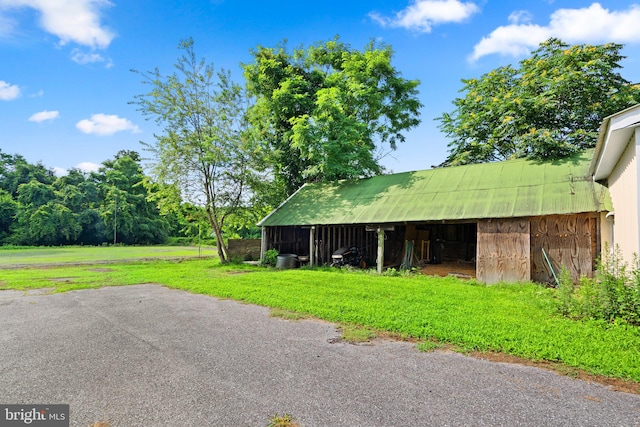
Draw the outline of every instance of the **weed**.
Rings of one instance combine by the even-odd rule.
[[[270,312],[270,316],[276,318],[282,318],[282,319],[294,321],[309,318],[309,316],[302,313],[300,313],[290,310],[276,308],[272,308]]]
[[[578,284],[574,284],[568,272],[564,268],[561,274],[558,292],[559,308],[562,314],[568,317],[579,319],[593,319],[616,323],[624,322],[633,325],[640,326],[640,268],[635,258],[632,268],[622,260],[619,248],[598,262],[598,274],[596,278],[589,278],[583,277]],[[609,252],[605,247],[605,253]]]
[[[445,347],[445,344],[436,341],[430,340],[419,343],[416,347],[419,351],[428,352],[429,352]]]
[[[369,328],[359,325],[353,325],[347,324],[340,327],[342,334],[342,340],[351,343],[359,343],[368,342],[377,336],[377,333],[373,330]]]
[[[299,427],[299,424],[295,421],[291,415],[287,414],[280,416],[276,414],[271,418],[267,427]]]

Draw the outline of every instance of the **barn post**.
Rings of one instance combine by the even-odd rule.
[[[264,255],[267,249],[267,234],[266,227],[263,226],[262,229],[261,247],[260,252],[260,262],[263,263],[264,261]]]
[[[315,267],[315,226],[311,226],[310,228],[309,241],[309,266],[313,267],[314,265]]]
[[[378,237],[377,260],[377,271],[381,274],[383,269],[384,257],[384,241],[385,233],[382,228],[378,227],[377,230]]]

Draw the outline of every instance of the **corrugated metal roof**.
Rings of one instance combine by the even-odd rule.
[[[564,161],[538,162],[522,159],[499,162],[443,168],[378,176],[365,179],[324,184],[306,184],[258,224],[264,226],[350,224],[374,224],[425,221],[517,217],[604,211],[610,210],[610,200],[607,188],[593,181],[588,174],[593,149]]]

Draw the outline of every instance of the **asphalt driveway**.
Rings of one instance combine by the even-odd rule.
[[[338,333],[333,325],[317,321],[287,321],[269,317],[269,309],[164,288],[155,284],[79,291],[49,295],[28,295],[15,291],[0,291],[0,403],[69,403],[72,426],[86,427],[94,421],[108,421],[112,427],[159,426],[266,426],[273,414],[291,413],[302,427],[325,426],[640,426],[640,397],[531,367],[480,360],[449,352],[421,353],[408,343],[384,342],[373,345],[353,345],[335,341]]]

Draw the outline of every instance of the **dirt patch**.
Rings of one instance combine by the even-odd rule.
[[[109,272],[113,271],[112,269],[108,268],[91,268],[93,269],[89,269],[86,271],[97,272]]]
[[[428,264],[420,269],[420,273],[426,275],[440,276],[441,277],[453,276],[465,279],[476,278],[476,272],[475,263],[471,262],[444,262],[440,264]]]

